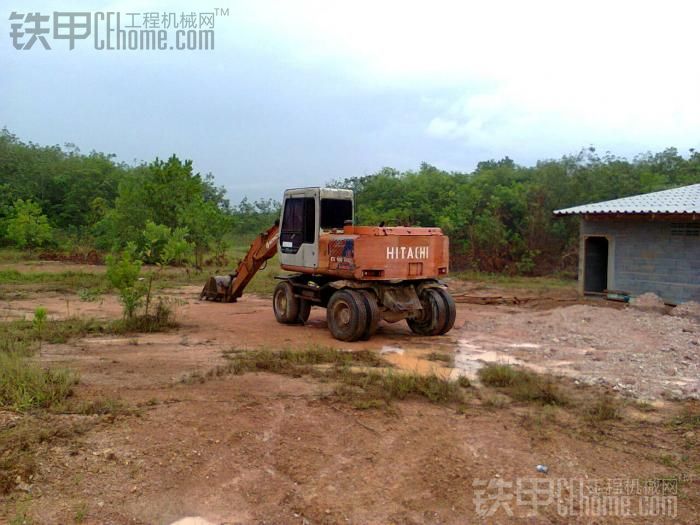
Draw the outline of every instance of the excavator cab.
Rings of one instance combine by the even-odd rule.
[[[285,190],[280,219],[280,234],[278,244],[279,261],[284,267],[314,269],[319,266],[319,237],[322,232],[342,231],[346,224],[352,224],[354,214],[353,191],[345,189],[319,188],[304,188]]]

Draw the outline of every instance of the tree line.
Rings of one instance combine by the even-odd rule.
[[[578,223],[576,218],[555,218],[552,213],[556,209],[654,191],[700,182],[700,153],[692,150],[684,157],[673,147],[657,153],[641,154],[631,160],[610,154],[599,155],[594,148],[587,148],[578,153],[555,160],[543,160],[530,167],[518,165],[508,158],[480,162],[474,171],[467,173],[447,172],[424,163],[415,171],[399,171],[387,167],[374,174],[332,182],[335,187],[354,188],[358,223],[376,224],[380,222],[440,227],[450,236],[452,267],[484,271],[531,275],[573,270],[577,261]]]
[[[46,146],[23,142],[5,129],[0,132],[0,242],[29,250],[44,246],[69,251],[77,245],[107,252],[128,249],[145,262],[203,265],[207,256],[223,259],[234,234],[251,236],[270,226],[279,215],[280,202],[274,198],[251,202],[245,198],[233,206],[212,175],[195,173],[191,162],[174,157],[133,166],[116,161],[112,155],[95,152],[83,154],[74,145]],[[417,170],[399,171],[389,167],[369,175],[333,181],[328,185],[355,189],[357,223],[439,226],[450,236],[453,267],[493,272],[541,274],[575,267],[578,230],[576,219],[552,217],[554,209],[700,182],[700,153],[693,150],[682,156],[675,148],[639,155],[631,160],[588,148],[576,154],[538,162],[533,166],[520,166],[508,158],[480,162],[472,172],[448,172],[424,163]]]
[[[203,264],[206,254],[223,260],[233,233],[247,233],[259,229],[263,221],[272,222],[279,209],[277,202],[263,200],[251,203],[244,199],[237,207],[230,204],[223,187],[216,186],[213,174],[204,175],[194,172],[191,161],[182,161],[177,156],[132,166],[116,161],[114,156],[96,152],[84,154],[71,144],[60,147],[24,143],[4,128],[0,133],[0,242],[31,250],[46,247],[67,251],[82,249],[96,249],[104,252],[130,250],[146,263]]]

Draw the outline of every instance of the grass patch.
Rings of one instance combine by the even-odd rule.
[[[311,347],[306,349],[296,350],[287,349],[279,351],[266,350],[248,351],[232,351],[225,354],[230,361],[227,365],[218,367],[201,376],[189,377],[186,381],[201,380],[230,373],[237,374],[254,371],[263,371],[296,377],[307,375],[339,383],[334,392],[338,398],[350,402],[358,408],[372,408],[385,405],[396,399],[405,399],[410,396],[420,397],[436,403],[461,402],[463,397],[461,388],[466,383],[446,380],[438,376],[396,371],[388,367],[386,362],[373,352],[365,350],[354,352],[349,352],[326,347]]]
[[[242,368],[247,371],[267,371],[277,373],[298,373],[300,367],[306,372],[308,366],[323,365],[354,366],[367,366],[376,367],[387,365],[376,353],[366,350],[349,352],[327,347],[313,346],[305,349],[294,350],[290,349],[275,351],[266,349],[253,351],[235,350],[224,353],[225,357],[239,363]]]
[[[98,398],[100,399],[86,400],[70,404],[64,403],[56,406],[53,410],[54,413],[88,415],[110,415],[114,416],[132,413],[132,409],[120,399],[110,398]]]
[[[459,280],[485,282],[496,284],[505,288],[509,288],[528,289],[538,291],[543,291],[554,288],[561,289],[570,289],[574,291],[576,287],[576,283],[575,279],[554,276],[540,277],[513,276],[505,274],[498,274],[475,271],[463,271],[461,272],[451,273],[451,277]]]
[[[165,301],[159,301],[153,309],[153,313],[143,314],[111,322],[111,328],[114,333],[129,333],[136,332],[145,333],[160,332],[177,327],[173,308]]]
[[[648,413],[649,412],[654,412],[657,410],[656,407],[647,401],[637,401],[633,402],[633,407],[642,412]]]
[[[67,397],[71,395],[73,386],[77,383],[78,378],[72,371],[65,369],[44,369],[21,354],[0,352],[0,406],[20,411],[24,411],[35,408],[47,408],[62,403]]]
[[[0,285],[41,285],[39,290],[46,291],[75,292],[77,290],[86,290],[90,293],[103,293],[109,290],[109,285],[104,273],[100,273],[76,271],[54,272],[22,272],[15,270],[0,270]]]
[[[591,403],[584,407],[584,414],[589,421],[597,422],[615,420],[621,418],[621,410],[620,405],[610,394],[603,394],[596,399]]]
[[[7,247],[3,247],[0,251],[0,263],[15,263],[24,262],[35,259],[35,257],[30,257],[29,253],[15,248]]]
[[[680,429],[693,431],[700,430],[700,406],[696,403],[692,403],[683,407],[682,412],[674,417],[671,422],[672,426]]]
[[[38,418],[28,417],[18,422],[15,426],[0,431],[0,494],[6,494],[15,488],[17,478],[27,482],[36,470],[36,449],[41,443],[64,439],[71,439],[86,432],[94,424],[88,421],[64,422],[53,417],[47,418]]]
[[[20,320],[0,323],[0,352],[17,353],[28,355],[34,352],[38,347],[41,341],[55,344],[64,343],[73,338],[86,336],[92,334],[115,333],[115,322],[78,318],[69,318],[64,320],[49,320],[44,322],[40,328],[30,320]]]
[[[432,352],[426,356],[426,360],[433,361],[444,362],[447,366],[452,366],[454,361],[453,355],[448,353]]]
[[[44,368],[28,358],[39,349],[42,342],[57,343],[64,343],[73,338],[92,334],[121,333],[136,331],[160,331],[173,326],[172,311],[168,306],[156,307],[154,315],[137,317],[129,322],[123,321],[100,321],[93,319],[72,318],[59,321],[46,321],[40,324],[25,320],[0,323],[0,406],[20,411],[61,406],[63,402],[72,392],[72,388],[78,381],[77,375],[69,370],[58,368]]]
[[[30,320],[19,320],[0,323],[0,352],[30,355],[38,348],[40,342],[55,344],[65,343],[72,339],[94,335],[165,331],[177,326],[174,320],[174,313],[171,307],[165,303],[159,303],[152,314],[137,316],[130,320],[99,320],[92,318],[83,318],[73,317],[63,320],[48,320],[43,323],[40,328]]]
[[[96,301],[104,294],[110,292],[112,288],[104,272],[92,271],[77,271],[73,270],[57,272],[42,271],[42,264],[36,264],[36,270],[21,271],[12,269],[0,269],[0,292],[11,292],[16,295],[19,287],[31,286],[30,292],[55,292],[71,294],[78,294],[80,301]],[[227,254],[228,260],[225,264],[208,266],[200,270],[188,268],[168,267],[158,272],[158,277],[153,284],[154,290],[185,285],[203,285],[208,275],[228,273],[236,268],[238,261],[244,257],[256,235],[236,236]],[[267,262],[266,266],[257,273],[246,289],[246,293],[271,294],[278,283],[275,276],[287,273],[281,270],[277,255]],[[20,252],[0,250],[0,262],[20,263],[26,260],[26,256]],[[140,274],[144,277],[156,267],[144,265]]]
[[[390,369],[383,370],[371,369],[356,371],[345,369],[337,377],[343,388],[335,390],[341,398],[355,402],[370,402],[374,400],[382,400],[387,403],[396,400],[402,400],[412,396],[424,398],[434,403],[442,403],[459,402],[463,400],[463,394],[457,382],[447,380],[434,374],[422,375],[417,373],[401,372]]]
[[[81,502],[75,506],[74,521],[76,524],[80,524],[84,522],[86,517],[88,508],[87,507],[87,503]]]
[[[479,371],[478,374],[482,383],[488,386],[499,387],[507,387],[513,385],[517,380],[519,376],[519,371],[508,365],[494,364],[483,366]]]
[[[460,387],[465,388],[469,388],[472,386],[470,381],[468,377],[464,376],[460,376],[457,380],[457,383]]]
[[[515,368],[509,365],[497,364],[491,364],[483,367],[478,372],[480,380],[484,385],[498,388],[514,400],[526,402],[534,402],[551,405],[566,405],[569,401],[552,378],[540,375],[526,370]]]

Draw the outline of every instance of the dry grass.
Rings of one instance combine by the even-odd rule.
[[[27,482],[36,469],[36,456],[38,447],[45,442],[52,442],[62,440],[72,440],[86,432],[95,423],[87,420],[75,421],[67,421],[54,417],[44,418],[26,417],[14,426],[0,431],[0,494],[7,493],[15,487],[17,478]]]
[[[619,402],[609,394],[604,394],[602,395],[583,407],[585,417],[590,421],[595,422],[615,420],[621,418],[621,407]]]

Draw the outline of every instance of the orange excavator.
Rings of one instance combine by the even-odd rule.
[[[234,302],[239,298],[253,277],[275,254],[279,254],[281,268],[293,274],[277,277],[280,281],[273,293],[273,311],[278,322],[286,324],[303,324],[308,320],[312,306],[325,307],[329,330],[338,340],[351,341],[370,338],[376,330],[380,321],[395,322],[405,319],[412,331],[420,335],[433,336],[445,334],[453,327],[457,308],[442,279],[448,274],[449,241],[440,228],[418,227],[354,226],[354,196],[352,190],[331,188],[300,188],[285,191],[280,221],[257,237],[244,258],[231,275],[210,277],[202,291],[200,299]]]

